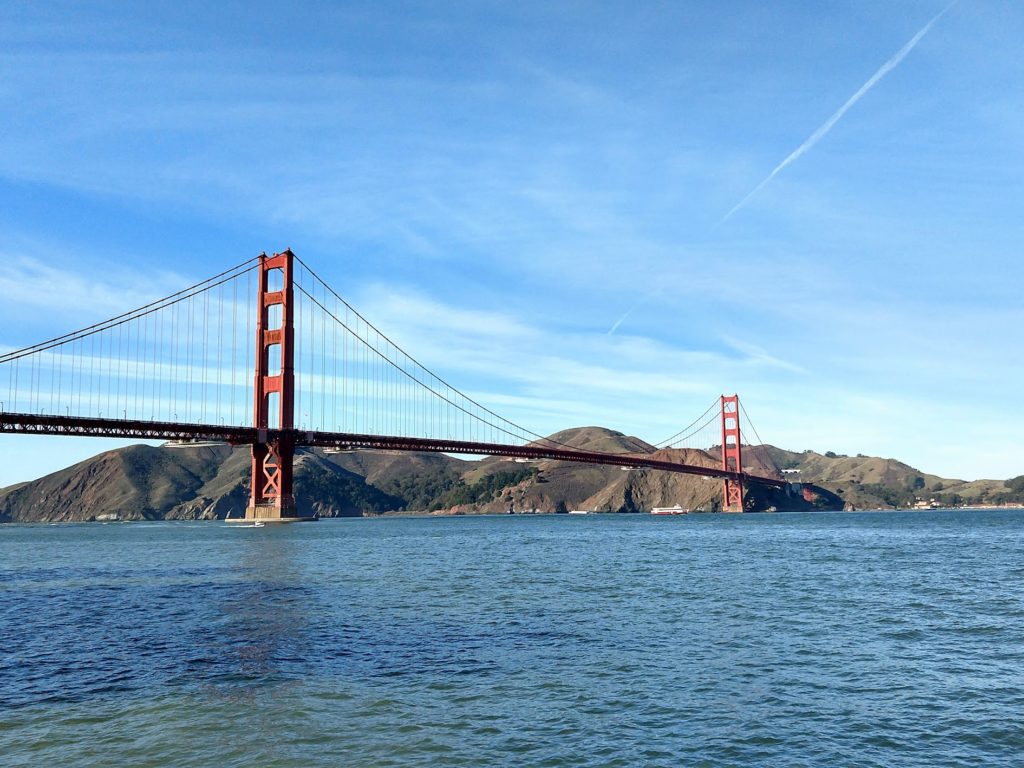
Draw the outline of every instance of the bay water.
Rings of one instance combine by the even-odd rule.
[[[127,523],[0,526],[0,765],[17,766],[984,766],[1024,766],[1024,512],[1013,510],[665,516],[612,515],[354,519],[243,529],[220,523]]]

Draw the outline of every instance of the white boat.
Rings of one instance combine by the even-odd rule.
[[[570,510],[567,514],[574,515],[587,515],[592,513],[588,510]]]
[[[651,513],[653,515],[684,515],[689,513],[688,509],[682,507],[678,504],[671,507],[656,507],[652,508]]]

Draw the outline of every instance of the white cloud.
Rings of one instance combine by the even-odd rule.
[[[250,236],[305,239],[312,264],[416,357],[485,403],[542,432],[597,421],[655,439],[686,422],[720,392],[741,391],[766,439],[796,446],[867,452],[888,450],[887,429],[923,435],[911,446],[924,470],[943,440],[935,427],[914,427],[903,413],[870,409],[850,394],[865,391],[876,401],[973,404],[1000,396],[971,415],[998,432],[1000,417],[1024,428],[1003,398],[1022,377],[1013,231],[992,208],[1021,177],[1009,137],[1018,135],[1013,109],[991,112],[995,78],[951,62],[984,60],[986,50],[935,58],[928,98],[902,100],[934,134],[850,150],[867,169],[916,170],[841,188],[834,180],[778,177],[785,199],[767,227],[753,215],[735,219],[727,234],[711,230],[739,176],[740,152],[761,153],[767,132],[779,137],[814,119],[807,96],[840,69],[849,72],[877,40],[851,35],[847,17],[786,12],[766,13],[806,48],[779,52],[776,35],[709,35],[700,14],[664,31],[664,50],[637,47],[625,29],[605,30],[623,45],[622,73],[610,71],[604,58],[569,62],[557,51],[525,51],[503,35],[496,68],[454,67],[418,56],[388,60],[263,47],[253,38],[118,22],[65,21],[10,31],[19,44],[0,53],[0,98],[7,107],[0,175],[87,204],[112,231],[139,209],[163,221],[168,214],[241,241]],[[200,256],[167,259],[174,247],[154,243],[154,253],[110,255],[136,267],[80,268],[56,249],[10,247],[12,223],[3,234],[12,271],[3,276],[5,343],[29,342],[112,314],[193,282],[149,270],[152,263],[194,272]],[[1016,20],[1003,19],[998,30],[1006,44],[988,73],[1011,67]],[[783,68],[827,50],[837,68],[794,75]],[[767,51],[777,58],[752,75],[742,57]],[[977,232],[1002,232],[1008,246],[992,252]],[[936,182],[947,186],[950,216],[929,195]],[[944,249],[954,266],[942,271],[935,253]],[[418,286],[414,291],[380,285],[381,279]],[[902,78],[885,83],[895,102]],[[892,12],[858,10],[859,20]],[[872,115],[871,136],[882,135]]]
[[[111,317],[143,305],[188,285],[187,279],[166,271],[140,270],[129,267],[108,268],[87,273],[54,266],[43,257],[7,252],[0,255],[6,267],[0,272],[0,292],[4,297],[1,313],[11,319],[17,317],[23,319],[26,311],[43,311],[50,320],[56,315],[65,320],[78,319],[79,325],[62,328],[65,332],[89,324],[97,319]],[[49,249],[33,249],[39,254]]]

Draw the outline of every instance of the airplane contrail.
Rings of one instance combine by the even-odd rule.
[[[808,151],[826,135],[854,104],[855,104],[887,74],[898,66],[930,30],[959,0],[953,0],[908,41],[905,45],[876,71],[873,76],[807,139],[774,168],[771,173],[726,214],[719,222],[719,226],[728,220],[785,168]]]
[[[615,322],[607,332],[606,335],[610,336],[614,334],[622,323],[638,308],[644,299],[642,300],[630,308],[621,316]]]

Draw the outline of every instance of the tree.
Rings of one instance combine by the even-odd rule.
[[[1005,481],[1004,486],[1016,493],[1020,493],[1024,492],[1024,474]]]

